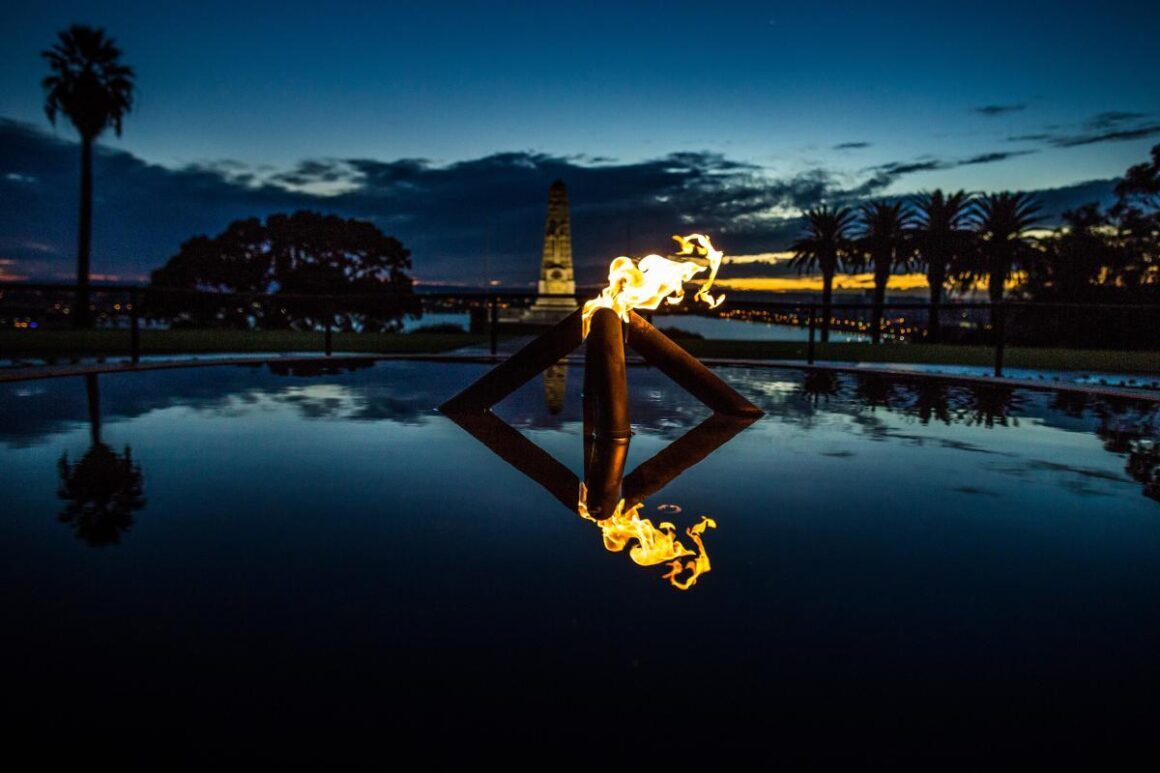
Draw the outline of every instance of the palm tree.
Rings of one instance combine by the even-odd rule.
[[[77,258],[77,293],[74,326],[85,327],[89,324],[89,283],[92,209],[92,149],[95,141],[110,125],[120,137],[123,116],[130,111],[133,103],[134,70],[120,63],[121,51],[102,29],[81,25],[74,25],[58,34],[58,43],[40,54],[48,61],[51,73],[41,81],[45,94],[45,113],[54,126],[58,114],[66,115],[80,136],[82,149],[81,168],[81,195]]]
[[[831,314],[833,277],[848,258],[851,252],[850,231],[854,222],[854,214],[849,207],[834,208],[825,205],[805,211],[805,234],[791,246],[794,253],[790,265],[802,273],[816,269],[821,271],[823,277],[821,341],[828,341]]]
[[[910,218],[903,210],[903,203],[871,202],[861,208],[862,234],[857,240],[856,266],[862,270],[868,263],[874,274],[872,333],[872,341],[877,344],[880,340],[885,294],[890,275],[895,267],[906,262],[905,242]]]
[[[986,277],[991,304],[1002,302],[1005,283],[1016,267],[1028,265],[1032,256],[1032,246],[1025,232],[1039,221],[1040,204],[1031,195],[1023,192],[1001,192],[982,196],[972,217],[978,238],[975,265],[966,271],[974,278]]]
[[[940,188],[930,192],[922,192],[913,198],[912,205],[916,214],[912,236],[920,264],[924,265],[929,288],[931,308],[928,317],[928,341],[937,342],[940,336],[940,308],[947,278],[954,267],[960,265],[969,254],[973,235],[969,228],[974,206],[973,198],[962,190],[946,195]]]

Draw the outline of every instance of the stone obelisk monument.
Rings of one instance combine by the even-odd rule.
[[[537,290],[539,296],[523,318],[526,322],[550,324],[557,322],[576,309],[577,305],[573,297],[550,298],[541,296],[559,294],[573,296],[575,292],[567,190],[563,180],[556,180],[549,188],[545,235],[540,274]]]

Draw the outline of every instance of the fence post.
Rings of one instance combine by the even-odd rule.
[[[490,353],[493,357],[497,355],[498,345],[498,300],[495,295],[489,294],[488,298],[489,316],[489,321]]]
[[[994,377],[1002,377],[1006,334],[1006,307],[1001,301],[992,306],[993,326],[993,332],[995,337]]]
[[[324,338],[325,356],[329,358],[332,354],[332,336],[333,314],[333,296],[328,296],[325,308],[325,333]]]
[[[130,345],[131,363],[135,366],[139,364],[140,356],[140,322],[139,297],[136,289],[131,289],[129,301],[130,321]]]
[[[815,342],[816,320],[816,308],[812,303],[809,307],[808,335],[807,358],[808,364],[814,364],[815,358]]]

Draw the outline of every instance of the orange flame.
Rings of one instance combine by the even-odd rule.
[[[651,520],[639,516],[642,502],[625,510],[625,500],[621,499],[611,514],[604,519],[598,520],[592,516],[587,507],[587,487],[581,482],[578,511],[581,517],[596,524],[602,530],[604,547],[611,552],[620,552],[631,543],[635,542],[629,550],[630,557],[637,565],[650,566],[667,563],[670,571],[661,578],[669,580],[672,586],[685,591],[693,586],[701,575],[710,571],[711,567],[701,535],[709,528],[716,528],[716,522],[708,516],[702,516],[701,521],[686,529],[686,533],[699,549],[695,551],[684,546],[677,538],[675,525],[670,522],[662,522],[654,526]],[[681,576],[687,570],[688,574]]]
[[[714,296],[709,294],[724,254],[715,249],[706,235],[692,234],[685,236],[673,236],[680,246],[678,255],[707,261],[706,266],[692,260],[675,260],[651,253],[637,261],[625,256],[618,257],[611,262],[609,272],[609,284],[598,297],[585,303],[582,314],[584,337],[588,335],[591,317],[600,308],[612,309],[625,323],[629,322],[629,312],[635,309],[656,310],[662,302],[672,305],[680,304],[685,297],[684,284],[706,269],[711,269],[708,278],[698,289],[693,300],[703,302],[710,308],[716,308],[724,299],[724,295]]]

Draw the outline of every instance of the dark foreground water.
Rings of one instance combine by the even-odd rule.
[[[650,481],[669,483],[646,497],[641,516],[673,522],[682,545],[693,546],[684,529],[709,514],[718,524],[703,535],[712,568],[687,592],[602,544],[600,530],[564,504],[584,471],[577,369],[530,384],[496,410],[520,435],[487,430],[479,440],[432,408],[482,373],[482,366],[386,363],[327,373],[233,366],[0,385],[0,462],[5,730],[45,760],[64,754],[163,767],[242,756],[312,765],[337,760],[389,766],[404,747],[434,757],[470,756],[501,745],[513,759],[548,743],[568,744],[565,758],[647,756],[660,766],[696,757],[730,761],[743,751],[767,759],[928,755],[950,761],[1118,753],[1155,744],[1160,632],[1160,499],[1157,415],[1148,408],[1035,393],[804,376],[792,371],[728,369],[720,373],[769,413],[748,428],[699,430],[700,463],[671,451],[708,413],[653,370],[632,369],[634,424],[626,470],[653,458]],[[546,465],[526,440],[560,460]]]

